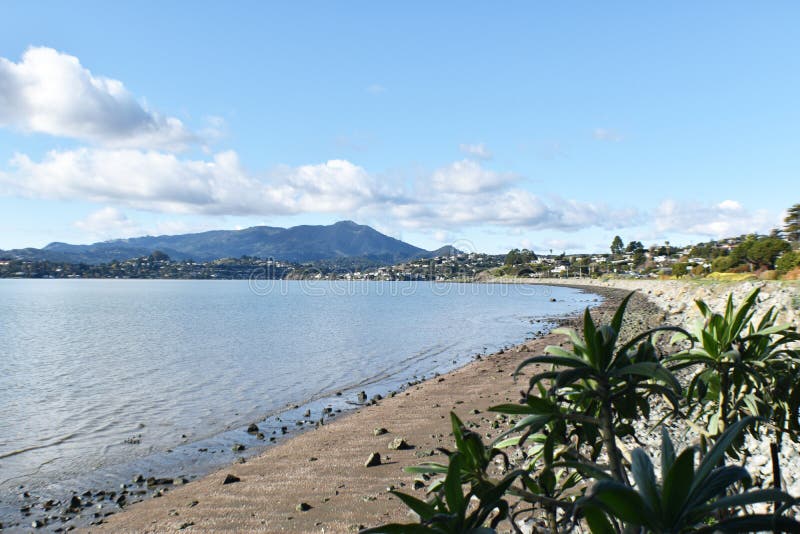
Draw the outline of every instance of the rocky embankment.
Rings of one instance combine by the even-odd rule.
[[[701,318],[695,300],[703,300],[712,310],[723,313],[729,295],[733,295],[734,306],[738,306],[749,293],[756,288],[760,288],[759,299],[755,316],[756,321],[773,306],[779,314],[779,322],[799,327],[800,315],[800,285],[796,282],[767,282],[763,281],[723,282],[656,280],[591,280],[571,279],[567,282],[560,280],[538,280],[534,282],[555,285],[587,286],[636,291],[646,298],[653,307],[640,304],[632,308],[623,331],[627,328],[645,329],[665,324],[687,327]],[[773,436],[770,432],[762,431],[757,438],[747,435],[745,447],[749,454],[744,464],[758,486],[772,487],[772,468],[770,446]],[[783,488],[796,497],[800,497],[800,445],[784,437],[781,449],[781,471]],[[638,422],[637,434],[655,461],[660,461],[660,432],[656,427],[657,422],[669,413],[669,408],[665,403],[653,406],[650,420]],[[667,419],[666,425],[678,449],[699,441],[699,436],[687,422],[675,419]],[[633,451],[638,445],[631,440],[627,441],[628,448]]]

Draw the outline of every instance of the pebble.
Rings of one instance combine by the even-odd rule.
[[[240,478],[232,474],[227,474],[223,482],[223,486],[224,485],[240,482]]]

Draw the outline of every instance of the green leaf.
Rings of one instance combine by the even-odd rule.
[[[450,461],[447,475],[445,481],[445,495],[447,504],[450,511],[461,516],[466,509],[466,505],[462,489],[461,470],[462,459],[460,453],[455,453],[450,456]]]
[[[724,493],[725,490],[737,482],[750,480],[750,476],[746,469],[740,466],[728,465],[715,468],[703,481],[702,484],[697,484],[687,499],[687,508],[694,508],[703,505],[710,500]]]
[[[570,356],[561,355],[557,356],[553,355],[542,355],[531,357],[526,359],[518,365],[514,373],[515,375],[519,374],[520,370],[529,365],[534,364],[550,364],[562,367],[587,367],[587,363],[574,355]],[[551,348],[561,348],[559,347],[551,347],[549,346],[544,350],[549,353]]]
[[[588,505],[583,507],[583,514],[592,534],[617,534],[611,522],[603,511],[597,506]]]
[[[694,472],[694,448],[687,448],[679,455],[669,468],[665,475],[662,471],[663,480],[662,501],[662,509],[665,517],[678,518],[684,514],[684,509],[686,504],[686,500],[690,492],[690,488],[695,477]]]
[[[400,499],[405,504],[424,520],[428,520],[434,516],[437,512],[434,506],[428,503],[414,497],[398,491],[391,491],[391,493]]]
[[[704,457],[697,470],[691,489],[694,491],[697,485],[704,484],[706,479],[712,470],[718,466],[723,459],[727,450],[733,442],[741,433],[744,428],[752,424],[756,421],[756,417],[746,417],[729,426],[717,439],[713,446]]]
[[[675,451],[673,443],[666,428],[663,425],[661,429],[662,435],[661,460],[661,472],[662,476],[664,478],[675,461]]]
[[[639,363],[634,363],[618,369],[611,373],[614,376],[636,375],[660,381],[671,386],[674,391],[681,392],[682,388],[676,377],[660,364],[656,362],[643,362]]]
[[[631,471],[637,487],[639,491],[649,506],[657,515],[661,516],[661,496],[657,484],[653,466],[650,458],[643,449],[636,449],[631,454]]]
[[[632,297],[636,291],[632,291],[622,300],[614,315],[610,324],[611,327],[618,333],[620,332],[622,325],[624,314],[629,301]]]
[[[595,483],[590,492],[590,499],[600,502],[613,516],[625,522],[645,526],[650,524],[650,518],[653,518],[653,511],[649,509],[639,494],[631,488],[614,480],[602,480]]]
[[[775,489],[765,489],[761,490],[755,490],[732,495],[717,499],[711,503],[703,507],[696,509],[696,513],[705,515],[720,509],[740,507],[761,503],[774,502],[784,502],[791,501],[792,497],[788,493]]]

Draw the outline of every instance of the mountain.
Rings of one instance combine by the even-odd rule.
[[[192,234],[151,236],[114,240],[85,245],[76,245],[54,242],[41,249],[27,248],[0,252],[0,257],[96,264],[148,255],[157,249],[178,260],[189,259],[200,261],[246,256],[275,259],[299,263],[340,258],[363,258],[386,264],[392,264],[414,259],[454,253],[453,247],[447,247],[431,252],[385,235],[368,226],[357,224],[351,221],[341,221],[331,225],[317,226],[304,225],[287,228],[261,226],[238,230],[218,230]]]

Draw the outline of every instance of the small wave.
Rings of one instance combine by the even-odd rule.
[[[35,450],[37,450],[59,445],[67,441],[72,438],[76,435],[74,432],[56,440],[45,444],[26,447],[5,453],[0,453],[0,459],[4,459]]]

